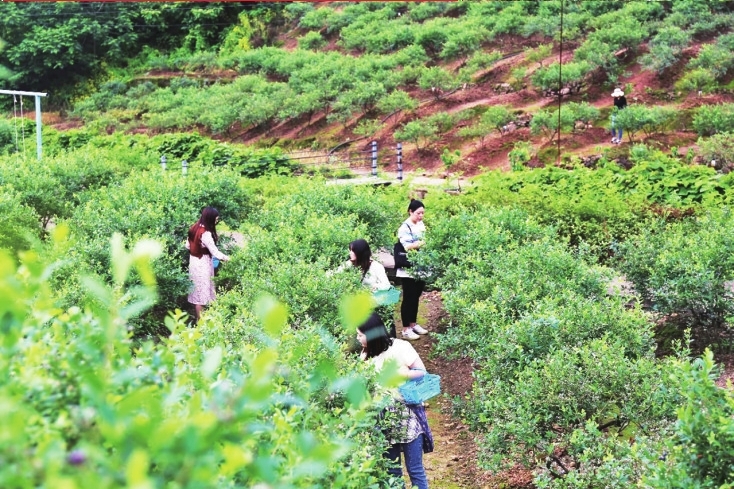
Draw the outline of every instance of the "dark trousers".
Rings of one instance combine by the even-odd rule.
[[[403,277],[402,282],[403,295],[401,307],[401,319],[404,327],[408,327],[412,323],[416,323],[419,303],[419,299],[425,287],[425,282],[411,278]]]

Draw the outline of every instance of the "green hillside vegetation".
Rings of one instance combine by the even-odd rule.
[[[714,362],[731,353],[734,310],[733,99],[731,95],[731,2],[565,1],[562,86],[558,86],[561,1],[517,2],[265,4],[53,3],[0,4],[0,35],[6,42],[0,61],[13,72],[13,86],[50,91],[49,105],[63,112],[57,128],[43,127],[43,159],[36,161],[34,124],[12,114],[0,123],[0,407],[0,488],[42,487],[251,488],[358,488],[401,487],[386,479],[385,436],[374,428],[390,387],[401,382],[394,371],[378,376],[355,356],[354,330],[374,305],[356,272],[335,273],[353,239],[364,238],[376,249],[392,247],[411,185],[335,185],[288,152],[295,148],[322,150],[361,136],[387,146],[404,141],[413,169],[434,156],[446,170],[465,171],[500,153],[508,171],[483,171],[458,195],[431,189],[426,196],[427,245],[413,259],[431,288],[442,293],[447,325],[442,332],[432,331],[435,356],[473,364],[471,388],[451,400],[452,415],[473,430],[481,467],[499,474],[509,468],[527,470],[535,488],[729,488],[734,480],[734,393],[717,381],[723,367]],[[221,248],[233,257],[216,274],[218,297],[194,328],[189,321],[186,232],[206,204],[220,209]],[[630,106],[618,115],[625,128],[626,144],[597,150],[606,139],[611,89],[619,83],[629,94]],[[240,233],[242,246],[224,232]]]
[[[561,34],[559,1],[521,2],[302,4],[260,6],[241,11],[236,19],[231,6],[183,6],[125,7],[131,22],[158,22],[145,25],[151,30],[126,37],[128,52],[97,58],[82,86],[62,74],[59,83],[75,93],[71,114],[92,129],[174,131],[198,129],[219,138],[248,142],[280,140],[274,126],[300,128],[295,137],[279,141],[283,146],[329,147],[354,135],[376,136],[389,146],[406,135],[399,131],[411,121],[442,110],[440,103],[454,105],[448,94],[476,87],[492,92],[488,80],[514,85],[522,97],[514,103],[525,105],[545,91],[568,90],[571,102],[596,101],[600,96],[590,83],[611,89],[636,67],[659,75],[658,84],[667,84],[681,102],[689,92],[729,93],[731,33],[732,12],[727,2],[569,2],[564,13],[563,38],[565,51],[574,53],[565,59],[560,73],[556,56]],[[706,119],[693,127],[702,135],[733,130],[730,123],[709,125],[713,115],[680,111],[666,114],[648,113],[644,103],[626,116],[631,138],[641,130],[646,137],[688,127],[685,118]],[[34,67],[36,78],[22,68],[23,52],[38,52],[34,37],[19,43],[9,43],[2,56],[19,82],[49,90],[46,78],[58,73],[61,64]],[[181,17],[178,22],[194,23],[191,17],[216,19],[218,32],[201,33],[201,28],[178,33],[161,20],[167,15]],[[450,146],[483,139],[487,125],[478,122],[473,131],[464,130],[457,141],[450,126],[426,142],[441,140]],[[572,112],[562,115],[561,134],[573,133],[576,124],[606,126],[606,116],[589,118]],[[4,6],[15,14],[4,21],[9,36],[27,6]],[[519,55],[511,72],[495,66],[503,57]],[[630,86],[637,100],[658,89],[654,86]],[[56,14],[43,13],[51,18],[72,7],[56,6]],[[545,123],[548,139],[558,131]],[[29,11],[42,17],[42,6]],[[544,116],[530,108],[527,116]],[[414,139],[420,151],[428,148]],[[89,94],[94,79],[98,89]],[[122,55],[138,52],[132,59]]]

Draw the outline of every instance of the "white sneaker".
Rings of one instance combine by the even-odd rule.
[[[612,144],[616,144],[618,143],[618,139],[617,138],[613,138],[611,141]]]
[[[420,338],[420,336],[415,333],[412,329],[404,329],[402,332],[402,337],[403,339],[412,340],[416,340]]]
[[[419,335],[423,335],[428,334],[428,330],[417,324],[415,324],[412,328],[413,332],[414,332]]]

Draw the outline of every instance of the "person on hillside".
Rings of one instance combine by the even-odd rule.
[[[402,282],[403,296],[401,307],[401,318],[403,326],[402,338],[410,340],[417,340],[420,336],[429,332],[416,322],[420,297],[425,287],[425,282],[413,277],[408,269],[398,268],[396,272],[396,277],[400,277]],[[408,208],[408,217],[398,228],[398,239],[406,251],[419,250],[424,244],[424,237],[426,229],[423,220],[425,210],[422,202],[412,198]]]
[[[214,207],[204,207],[198,221],[189,228],[186,247],[189,251],[189,276],[193,284],[193,288],[187,299],[195,308],[195,322],[199,321],[203,307],[207,305],[215,299],[215,290],[213,281],[214,271],[212,257],[224,262],[229,261],[229,257],[217,249],[218,236],[216,230],[216,224],[219,220],[219,212]]]
[[[614,106],[611,119],[612,144],[620,144],[622,140],[623,131],[622,127],[617,124],[616,120],[618,111],[627,108],[627,102],[623,91],[619,88],[615,88],[612,94]]]
[[[379,425],[391,447],[383,455],[393,463],[388,473],[402,479],[401,452],[405,460],[405,464],[414,489],[429,489],[423,461],[423,453],[433,452],[434,441],[427,419],[424,405],[406,404],[397,389],[391,392],[391,399],[380,417]],[[416,379],[425,375],[425,367],[417,352],[409,342],[389,337],[386,329],[377,313],[372,313],[368,319],[357,328],[357,339],[362,347],[360,358],[373,364],[378,373],[388,361],[394,361],[397,365],[399,373],[407,379]]]

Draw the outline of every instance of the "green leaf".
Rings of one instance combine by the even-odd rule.
[[[267,334],[273,338],[278,337],[285,327],[288,319],[288,310],[286,306],[278,301],[273,297],[269,295],[264,295],[257,300],[254,306],[254,311],[260,320]]]
[[[204,353],[204,360],[201,367],[201,372],[204,377],[210,378],[214,375],[221,364],[223,355],[223,349],[219,346],[211,349]]]
[[[371,294],[365,290],[356,294],[344,297],[341,302],[339,307],[339,311],[342,324],[348,333],[353,332],[359,325],[363,324],[373,311],[375,304]]]
[[[153,486],[147,475],[149,463],[149,458],[147,452],[141,449],[137,449],[130,456],[126,469],[126,477],[129,489],[148,489],[153,487]]]

